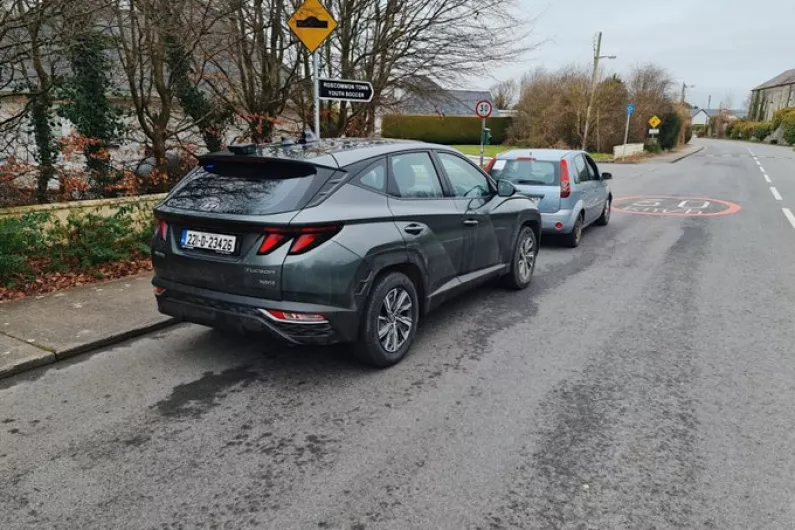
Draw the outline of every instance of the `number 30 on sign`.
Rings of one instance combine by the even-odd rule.
[[[475,107],[475,111],[477,116],[484,119],[490,117],[493,111],[493,106],[491,102],[487,100],[478,101]]]

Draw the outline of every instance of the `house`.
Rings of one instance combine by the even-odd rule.
[[[705,123],[710,122],[707,120],[722,115],[729,120],[746,119],[748,115],[747,111],[743,109],[701,109],[708,118]],[[695,120],[691,124],[696,125]]]
[[[399,96],[399,101],[393,108],[393,113],[415,115],[437,115],[441,117],[458,116],[475,116],[475,105],[482,100],[490,101],[494,110],[491,116],[499,118],[500,112],[495,105],[490,90],[453,90],[444,88],[427,77],[416,79],[413,89],[406,91]]]
[[[751,91],[751,98],[750,119],[754,121],[766,121],[771,120],[775,112],[783,108],[791,107],[795,107],[795,69],[791,69],[784,72],[764,83],[758,86]]]
[[[691,120],[691,124],[694,126],[700,125],[701,126],[706,126],[709,122],[710,116],[705,109],[694,108],[690,110]]]

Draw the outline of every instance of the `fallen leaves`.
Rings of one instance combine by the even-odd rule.
[[[22,282],[14,287],[0,287],[0,303],[24,298],[33,295],[44,294],[103,281],[144,273],[152,270],[151,257],[140,255],[128,261],[107,263],[88,270],[64,272],[54,272],[41,275],[31,280]]]

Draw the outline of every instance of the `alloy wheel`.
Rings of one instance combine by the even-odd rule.
[[[390,353],[396,353],[407,341],[414,325],[412,315],[413,303],[409,294],[403,287],[395,287],[388,292],[383,301],[378,316],[378,337],[383,349]]]
[[[518,263],[517,262],[519,276],[522,282],[526,282],[529,281],[532,275],[536,256],[534,239],[531,234],[528,234],[520,244],[519,248]]]

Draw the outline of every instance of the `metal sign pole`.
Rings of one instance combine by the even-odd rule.
[[[319,86],[319,61],[318,52],[317,50],[312,53],[313,73],[313,89],[314,111],[314,127],[316,136],[319,141],[321,137],[320,120],[320,109]]]
[[[626,125],[625,127],[624,144],[622,150],[622,154],[621,158],[624,159],[626,155],[626,149],[628,141],[628,137],[629,129],[631,114],[627,113]]]
[[[480,167],[483,167],[484,157],[484,146],[486,122],[486,118],[482,118],[482,122],[480,142]]]

